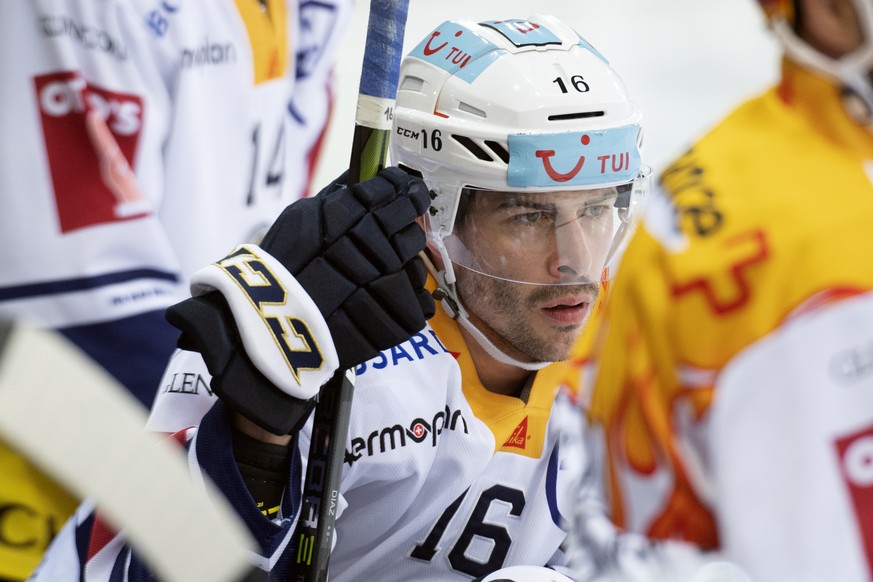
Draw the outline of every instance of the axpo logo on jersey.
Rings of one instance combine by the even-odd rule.
[[[78,71],[65,71],[38,76],[34,80],[48,161],[52,179],[61,229],[65,233],[80,228],[120,220],[114,210],[118,201],[103,182],[97,156],[85,125],[85,113],[95,111],[104,119],[120,150],[131,166],[135,158],[143,121],[143,102],[141,96],[111,91],[89,84]],[[68,179],[74,175],[76,180]]]

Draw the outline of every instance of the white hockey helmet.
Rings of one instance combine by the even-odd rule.
[[[833,58],[818,51],[797,35],[795,31],[798,15],[797,0],[758,0],[768,20],[770,26],[788,57],[799,64],[812,70],[848,90],[846,103],[855,117],[868,123],[873,122],[873,86],[869,77],[873,71],[873,0],[852,0],[863,38],[861,44],[853,51],[837,59]]]
[[[582,225],[578,233],[563,238],[590,255],[598,279],[630,230],[638,204],[648,187],[650,171],[641,161],[642,130],[640,109],[628,99],[623,82],[599,52],[567,25],[551,16],[535,15],[525,20],[473,22],[464,20],[446,21],[431,33],[402,61],[390,148],[392,163],[421,174],[431,190],[433,201],[426,223],[428,244],[444,261],[443,283],[455,283],[454,264],[503,280],[547,285],[579,283],[578,275],[568,268],[548,275],[519,268],[518,256],[526,256],[526,263],[541,262],[537,251],[562,253],[559,231],[568,224]],[[486,241],[495,228],[518,233],[509,253]],[[467,217],[475,204],[481,204],[492,216],[494,224],[470,225]],[[565,248],[567,253],[580,253],[580,249]]]
[[[512,566],[503,568],[475,581],[476,582],[573,582],[570,578],[549,568],[532,566]]]

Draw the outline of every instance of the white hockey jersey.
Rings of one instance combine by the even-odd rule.
[[[326,124],[331,100],[331,66],[351,11],[352,0],[297,1],[273,0],[32,0],[0,3],[0,47],[7,56],[0,72],[0,194],[0,265],[0,317],[26,318],[39,325],[64,328],[115,321],[164,308],[188,296],[188,277],[199,267],[219,257],[241,241],[255,240],[287,204],[307,193],[318,144]],[[163,353],[151,390],[170,351]],[[136,358],[139,348],[129,348],[125,358]],[[135,333],[129,328],[118,337]]]
[[[490,393],[480,385],[470,355],[454,321],[439,310],[428,327],[404,343],[359,366],[345,453],[335,548],[330,562],[332,582],[359,580],[468,580],[502,567],[519,564],[564,565],[565,518],[569,516],[585,460],[580,451],[580,415],[575,404],[569,365],[554,364],[538,372],[526,400]],[[191,465],[214,478],[260,541],[263,553],[258,562],[280,581],[295,550],[291,537],[296,518],[267,521],[246,493],[233,459],[224,403],[212,404],[203,371],[178,358],[154,407],[152,427],[200,423],[193,442],[197,463]],[[115,580],[109,574],[89,576],[88,572],[112,571],[111,563],[135,580],[142,580],[139,560],[128,560],[127,550],[110,543],[110,553],[89,553],[87,540],[94,521],[85,510],[59,535],[37,580],[79,580],[78,567],[63,573],[63,564],[89,563],[84,580]],[[299,499],[301,467],[294,464],[282,509],[284,516],[296,515]],[[301,458],[306,459],[309,426],[300,435]]]

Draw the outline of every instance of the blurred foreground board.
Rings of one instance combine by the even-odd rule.
[[[254,541],[224,498],[211,483],[193,483],[182,450],[175,442],[144,431],[146,410],[105,371],[59,334],[0,320],[0,437],[75,495],[93,498],[107,522],[125,533],[127,541],[161,579],[169,582],[199,580],[222,582],[266,580],[266,575],[249,564]]]

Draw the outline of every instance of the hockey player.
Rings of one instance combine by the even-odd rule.
[[[781,81],[770,91],[742,105],[663,173],[642,225],[626,250],[610,291],[602,329],[596,329],[594,394],[590,412],[608,446],[607,478],[614,519],[627,528],[657,538],[687,539],[705,548],[717,548],[748,571],[753,580],[870,580],[873,575],[873,365],[873,265],[871,261],[873,208],[870,166],[873,155],[873,3],[869,0],[761,0],[769,22],[784,48]]]
[[[330,103],[330,69],[351,8],[351,0],[312,2],[253,0],[191,2],[148,0],[38,0],[0,4],[0,38],[7,58],[0,70],[0,190],[3,202],[0,206],[0,317],[21,319],[60,331],[118,379],[147,407],[179,333],[163,319],[166,307],[187,297],[190,274],[238,242],[257,239],[287,204],[305,194]],[[0,443],[0,578],[23,579],[76,504]]]
[[[564,567],[565,524],[584,467],[571,365],[564,362],[595,304],[604,269],[630,229],[649,178],[641,161],[641,112],[628,98],[621,80],[597,51],[565,24],[545,15],[526,20],[445,22],[419,43],[402,64],[391,146],[394,167],[353,188],[335,184],[316,197],[290,205],[258,246],[245,245],[195,276],[196,296],[170,309],[169,318],[183,330],[182,345],[201,353],[212,377],[177,363],[155,405],[152,426],[166,430],[199,425],[176,434],[187,443],[192,468],[216,480],[262,545],[258,563],[280,581],[298,552],[291,537],[299,513],[301,461],[308,446],[310,426],[305,426],[311,398],[333,370],[355,366],[357,379],[345,452],[330,580],[470,580],[513,565]],[[88,581],[110,579],[110,573],[142,580],[144,564],[85,507],[58,537],[40,571],[39,580],[79,579],[81,565]],[[205,376],[218,400],[191,389]],[[415,219],[422,214],[426,234],[426,238]]]
[[[258,240],[285,206],[305,194],[330,103],[330,69],[352,4],[341,0],[313,3],[255,0],[201,4],[151,0],[95,2],[91,0],[42,0],[0,7],[0,30],[8,48],[22,57],[0,69],[0,91],[3,98],[0,170],[0,187],[6,195],[0,225],[5,267],[0,277],[0,314],[62,330],[149,406],[177,334],[163,319],[164,308],[186,297],[192,272],[238,242]],[[26,261],[17,256],[15,245],[25,234],[29,244]]]

